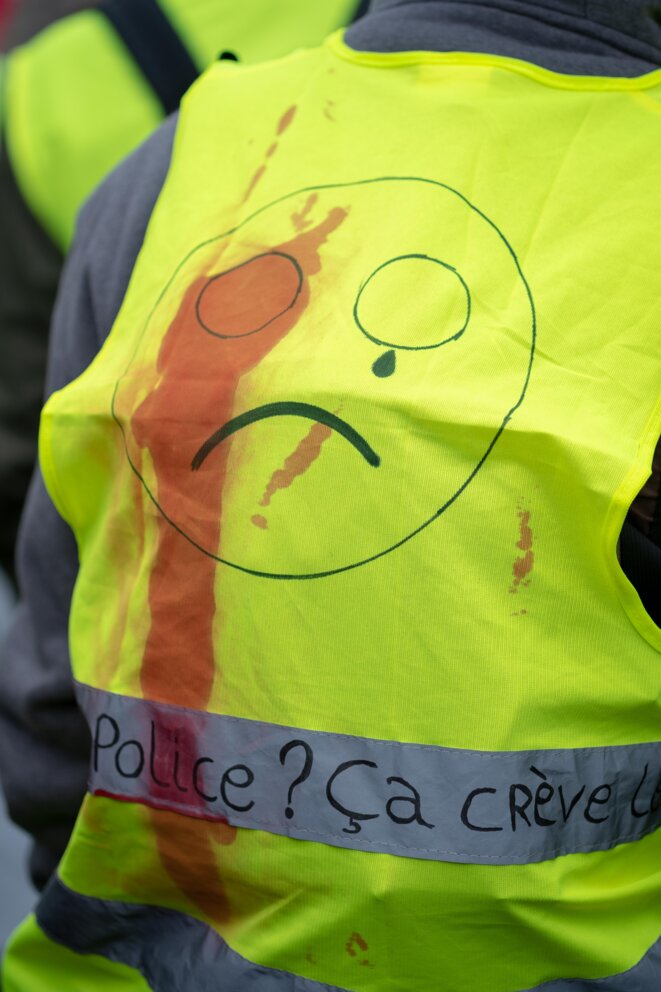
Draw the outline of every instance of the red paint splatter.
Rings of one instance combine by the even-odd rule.
[[[317,193],[312,193],[307,199],[305,204],[301,210],[292,214],[291,218],[295,228],[298,231],[303,231],[311,222],[309,218],[309,214],[319,198]]]
[[[277,130],[277,135],[280,136],[288,129],[292,122],[297,111],[297,106],[292,104],[285,112],[278,123]]]
[[[209,550],[221,549],[223,496],[231,439],[215,447],[196,472],[191,469],[192,458],[207,438],[233,417],[236,391],[243,376],[255,368],[298,322],[310,299],[309,277],[321,269],[320,248],[346,217],[346,211],[335,207],[320,225],[271,250],[295,256],[303,275],[303,285],[292,306],[283,313],[280,264],[245,265],[223,276],[199,276],[188,289],[160,347],[157,368],[161,379],[135,412],[130,423],[138,446],[149,451],[157,481],[156,495],[162,513],[158,518],[158,543],[148,589],[151,621],[140,672],[141,689],[145,698],[201,711],[206,709],[221,660],[214,634],[216,561],[193,544],[192,540]],[[230,909],[217,866],[215,845],[233,843],[236,829],[161,809],[151,809],[150,815],[162,864],[179,889],[211,919],[226,920]],[[179,712],[159,721],[159,732],[166,741],[155,763],[150,799],[165,804],[184,791],[178,781],[174,755],[181,764],[181,781],[191,780],[183,771],[197,760],[196,715]],[[251,304],[260,327],[270,300],[274,319],[257,334],[221,339],[205,331],[198,322],[196,306],[204,290],[213,284],[213,291],[205,303],[205,317],[220,327],[239,290],[236,274],[241,271],[246,299],[240,313],[244,328]],[[191,517],[197,530],[188,540],[166,518],[184,528]],[[189,794],[186,801],[203,808],[203,798]],[[278,258],[264,253],[264,260]]]
[[[510,592],[516,594],[520,585],[528,586],[530,581],[529,577],[534,567],[533,532],[529,525],[530,521],[530,511],[519,509],[517,513],[519,520],[519,539],[515,546],[525,554],[517,556],[512,566],[513,580]]]
[[[355,959],[358,955],[357,947],[363,953],[368,951],[369,946],[360,933],[356,931],[348,939],[345,946],[347,954]],[[369,966],[370,964],[369,959],[360,959],[359,964],[363,966]]]
[[[306,961],[310,963],[311,964],[315,965],[318,963],[313,954],[310,950],[306,955]]]
[[[268,527],[268,522],[266,518],[262,515],[256,514],[251,517],[251,522],[256,526],[261,529],[266,530]]]
[[[276,152],[278,148],[278,140],[271,143],[264,154],[264,162],[257,168],[250,181],[242,199],[242,204],[246,203],[265,174],[267,167],[268,161]],[[278,123],[276,131],[277,136],[281,136],[287,129],[290,125],[295,115],[297,109],[296,105],[292,105],[282,116]]]
[[[335,102],[331,100],[328,100],[324,108],[323,112],[325,117],[330,121],[334,123],[337,121],[333,113],[335,106]]]
[[[321,453],[322,444],[332,435],[332,428],[322,423],[314,423],[307,434],[292,453],[286,459],[283,467],[274,472],[268,484],[259,505],[267,508],[273,496],[277,491],[290,487],[295,479],[305,473]]]
[[[242,204],[247,201],[262,178],[266,171],[266,165],[262,164],[256,171],[252,177],[247,188],[242,200]]]
[[[233,338],[252,334],[265,327],[293,306],[301,286],[301,275],[295,263],[286,255],[269,252],[258,256],[209,281],[199,296],[197,310],[203,327],[222,338]]]

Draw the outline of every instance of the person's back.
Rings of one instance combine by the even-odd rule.
[[[179,122],[173,160],[117,319],[95,363],[45,408],[41,460],[51,496],[77,535],[81,561],[71,619],[71,651],[78,698],[93,734],[90,788],[69,848],[32,921],[17,934],[5,968],[5,992],[22,992],[25,973],[41,981],[39,963],[74,972],[80,985],[181,990],[200,988],[447,992],[595,989],[656,992],[661,978],[659,633],[617,563],[617,540],[627,510],[647,476],[660,431],[658,335],[660,73],[636,79],[556,73],[499,53],[361,52],[335,38],[322,49],[252,70],[217,65],[191,90]],[[104,298],[104,244],[71,267],[59,324],[81,329],[92,314],[101,339],[116,307]],[[146,150],[89,207],[85,237],[104,236],[123,184],[155,167]],[[399,19],[407,47],[443,4]],[[353,32],[378,32],[400,6],[395,0]]]

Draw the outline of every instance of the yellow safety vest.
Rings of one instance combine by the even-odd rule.
[[[661,636],[617,563],[617,538],[629,506],[647,477],[661,428],[659,327],[661,323],[661,72],[633,80],[564,76],[506,58],[466,54],[364,54],[333,37],[324,48],[240,72],[215,64],[185,99],[173,162],[116,324],[97,359],[77,381],[50,399],[42,419],[41,460],[49,492],[78,537],[81,566],[71,616],[71,656],[79,697],[92,731],[90,790],[56,879],[10,946],[4,992],[42,991],[61,971],[69,988],[281,990],[375,992],[572,992],[657,992],[661,978]]]
[[[198,72],[226,50],[248,64],[282,56],[297,48],[319,44],[327,34],[350,20],[357,8],[357,0],[277,0],[157,0],[114,0],[98,9],[79,12],[58,22],[15,51],[7,58],[3,97],[7,150],[22,196],[58,247],[65,251],[71,242],[78,210],[89,194],[116,164],[139,145],[177,105],[180,97]],[[158,79],[163,81],[165,92],[159,92]]]

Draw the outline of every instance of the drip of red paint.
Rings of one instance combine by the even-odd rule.
[[[130,425],[139,447],[149,450],[157,480],[156,497],[162,512],[158,519],[158,541],[149,587],[151,622],[140,670],[141,688],[146,698],[203,712],[207,706],[221,659],[214,650],[215,580],[217,563],[170,524],[166,517],[184,528],[192,513],[201,520],[204,546],[220,553],[224,487],[232,439],[218,446],[195,472],[190,463],[202,444],[218,427],[233,418],[236,392],[240,382],[298,323],[310,300],[309,277],[321,270],[320,247],[346,217],[346,211],[335,207],[320,225],[271,250],[295,257],[303,274],[303,287],[291,308],[282,313],[280,257],[266,254],[274,263],[235,269],[227,280],[213,276],[213,295],[205,298],[205,312],[218,328],[223,326],[223,315],[235,307],[237,291],[245,294],[244,322],[251,300],[259,301],[259,322],[263,323],[264,300],[272,299],[275,319],[256,333],[222,340],[202,328],[197,319],[196,305],[202,291],[211,284],[208,275],[202,275],[189,287],[163,341],[156,366],[162,378],[134,414]],[[230,911],[215,860],[214,842],[232,843],[233,829],[153,808],[150,813],[162,864],[179,889],[210,918],[222,921]],[[194,720],[181,714],[159,722],[162,735],[176,743],[182,759],[192,763],[198,758]],[[151,796],[155,804],[180,799],[167,748],[156,762]],[[203,799],[190,795],[187,800],[202,806]],[[244,284],[238,286],[236,272],[243,271]]]
[[[530,511],[519,510],[517,514],[519,521],[519,539],[516,545],[518,549],[524,552],[523,556],[518,556],[512,565],[513,582],[509,592],[517,593],[519,585],[528,583],[528,578],[534,567],[533,532],[529,525]]]

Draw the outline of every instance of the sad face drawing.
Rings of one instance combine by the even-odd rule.
[[[535,346],[535,314],[531,293],[513,249],[495,224],[456,190],[427,179],[385,178],[297,190],[262,208],[232,230],[194,248],[179,265],[152,312],[113,398],[113,415],[122,432],[128,460],[161,518],[203,556],[255,575],[275,579],[319,578],[373,562],[419,536],[475,484],[508,422],[526,396]]]

